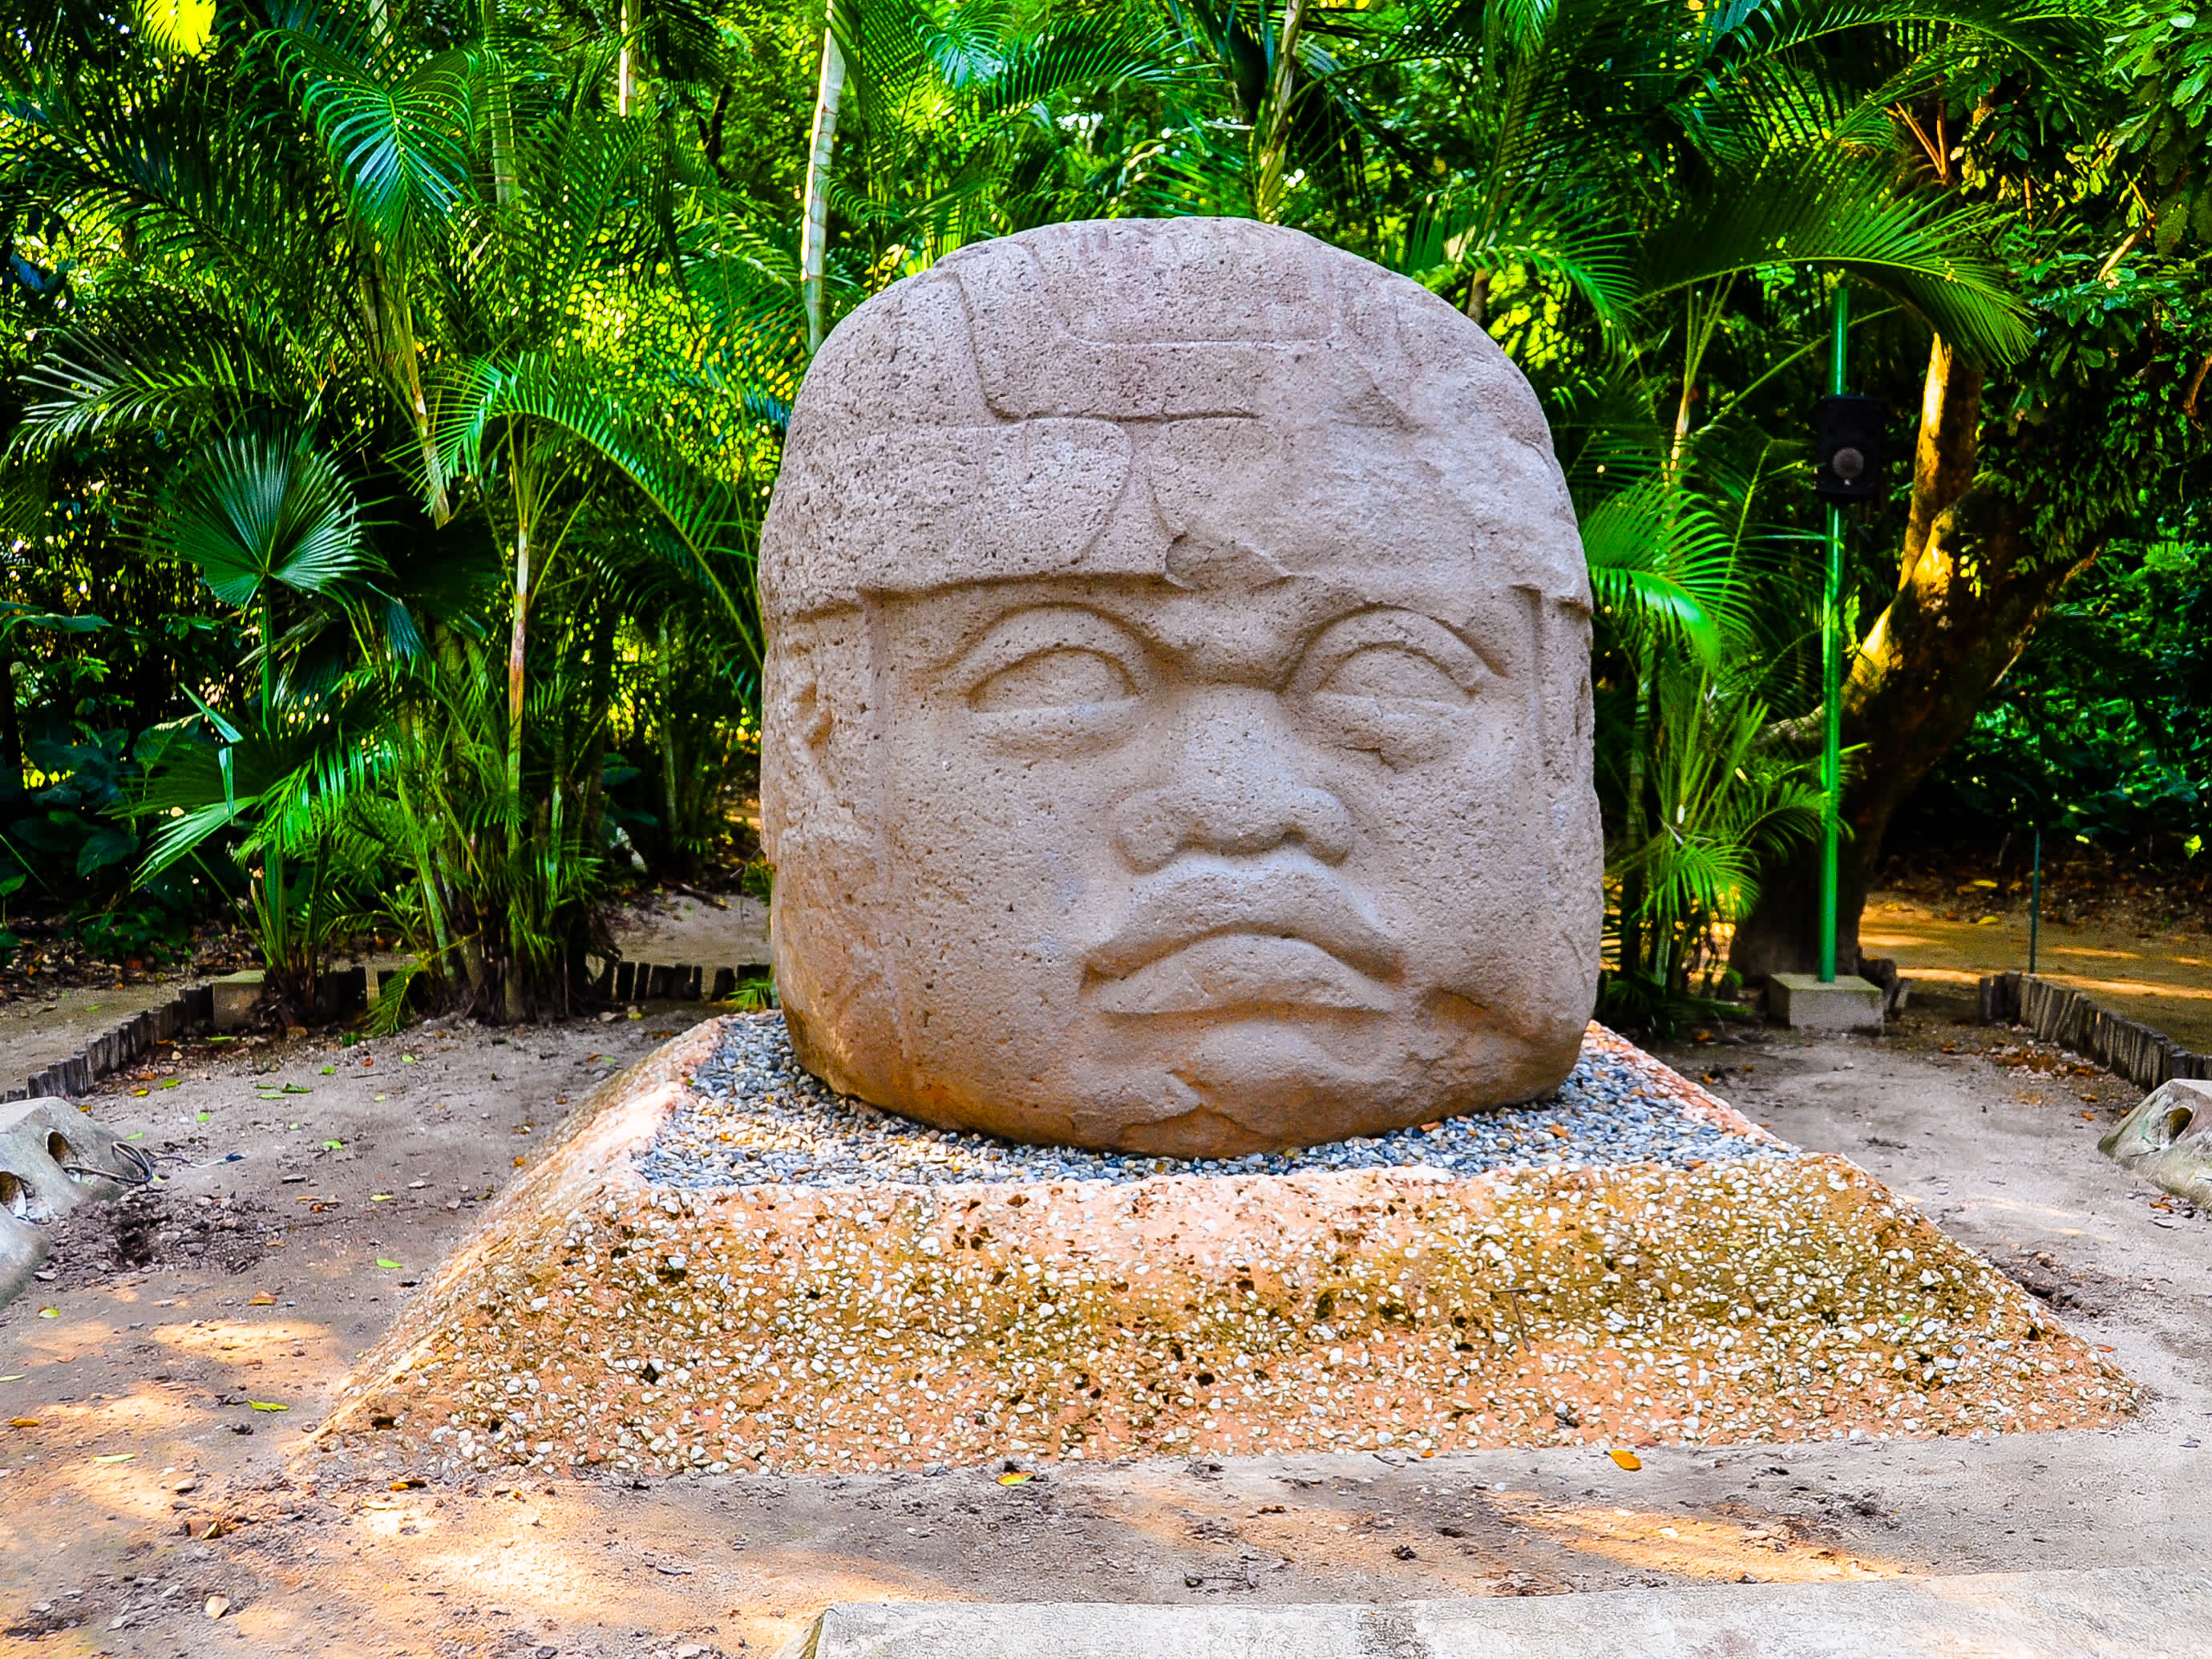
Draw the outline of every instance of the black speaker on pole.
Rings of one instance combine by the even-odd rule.
[[[1820,398],[1816,405],[1816,493],[1826,500],[1842,502],[1880,500],[1882,495],[1883,429],[1887,410],[1882,399],[1857,394],[1835,394]]]

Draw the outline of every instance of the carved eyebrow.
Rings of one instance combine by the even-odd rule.
[[[1328,625],[1308,644],[1291,678],[1291,690],[1302,693],[1316,690],[1338,665],[1361,650],[1380,646],[1394,646],[1416,652],[1429,659],[1465,692],[1473,695],[1501,672],[1484,654],[1437,620],[1412,611],[1383,607],[1340,618]]]
[[[999,618],[975,643],[953,658],[945,668],[963,693],[974,691],[994,676],[1045,651],[1059,648],[1084,649],[1115,659],[1139,681],[1151,678],[1149,653],[1143,641],[1126,625],[1094,611],[1074,605],[1045,604],[1022,607]]]

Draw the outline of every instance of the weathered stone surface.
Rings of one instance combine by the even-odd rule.
[[[1599,818],[1590,781],[1588,584],[1572,510],[1533,392],[1481,329],[1414,283],[1295,232],[1239,220],[1063,224],[964,249],[854,313],[817,357],[799,399],[762,549],[767,654],[763,797],[778,984],[802,1060],[840,1091],[928,1121],[1033,1140],[1205,1157],[1325,1141],[1534,1097],[1570,1071],[1594,1000],[1601,911]]]
[[[2153,1091],[2100,1141],[2100,1151],[2145,1178],[2205,1209],[2212,1210],[2212,1082],[2175,1078]]]
[[[131,1154],[114,1133],[88,1118],[64,1099],[44,1097],[0,1107],[0,1308],[21,1292],[47,1253],[46,1225],[85,1201],[118,1198],[137,1174]],[[100,1170],[115,1170],[118,1178],[104,1177]]]

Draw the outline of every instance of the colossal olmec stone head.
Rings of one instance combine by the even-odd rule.
[[[1534,394],[1483,330],[1413,283],[1293,231],[1237,220],[1065,223],[966,248],[853,313],[817,355],[798,400],[761,550],[768,656],[762,793],[778,985],[799,1059],[836,1088],[916,1119],[1024,1139],[1211,1157],[1370,1133],[1540,1095],[1571,1069],[1594,997],[1601,921],[1599,817],[1590,781],[1589,596],[1574,514]]]

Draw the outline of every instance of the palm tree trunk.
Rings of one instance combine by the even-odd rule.
[[[1270,78],[1262,131],[1255,170],[1253,196],[1255,216],[1264,222],[1278,222],[1291,126],[1290,118],[1297,51],[1302,29],[1305,0],[1287,0]]]
[[[509,790],[518,803],[520,798],[531,552],[527,517],[519,512],[514,544],[514,595],[507,666],[507,769]]]
[[[1651,777],[1651,749],[1656,740],[1658,654],[1656,638],[1646,638],[1639,649],[1635,706],[1627,772],[1623,842],[1631,859],[1639,859],[1652,833],[1646,807]],[[1640,971],[1644,966],[1644,906],[1648,883],[1640,861],[1624,876],[1620,900],[1619,967],[1624,976]]]
[[[453,515],[447,484],[439,457],[421,375],[419,349],[412,325],[411,309],[403,287],[395,282],[389,261],[379,252],[365,251],[359,254],[357,288],[363,320],[387,386],[404,407],[423,462],[425,478],[431,490],[429,506],[434,525],[442,526]]]
[[[502,208],[511,204],[518,192],[515,156],[516,149],[511,87],[498,48],[499,0],[481,0],[481,27],[483,44],[491,49],[488,68],[490,84],[490,131],[495,204]]]
[[[626,117],[630,113],[636,94],[635,69],[633,34],[636,26],[634,11],[636,0],[623,0],[620,14],[621,44],[619,50],[617,76],[617,97],[618,114]]]
[[[0,798],[21,792],[23,784],[24,758],[14,672],[15,659],[10,652],[0,652],[0,695],[4,695],[4,708],[0,708]]]
[[[1487,303],[1494,273],[1487,269],[1475,272],[1470,279],[1464,309],[1465,314],[1480,325],[1485,323]]]
[[[807,320],[810,353],[818,349],[823,337],[823,293],[825,261],[828,182],[837,120],[846,78],[846,62],[836,37],[834,4],[830,22],[826,23],[809,161],[805,183],[800,245],[801,289]]]

